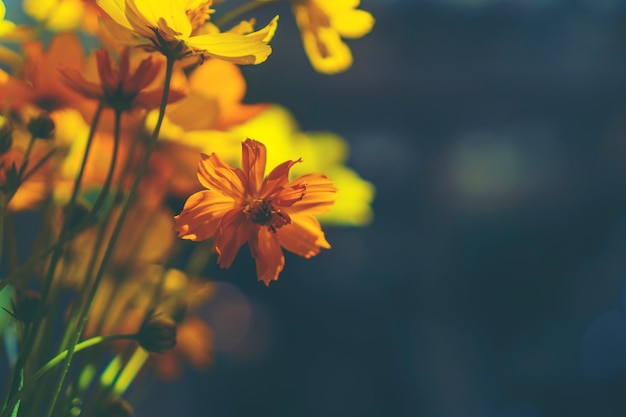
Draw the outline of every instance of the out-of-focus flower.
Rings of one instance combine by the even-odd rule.
[[[133,73],[130,72],[130,61],[128,48],[123,50],[118,67],[114,68],[111,58],[107,50],[101,48],[96,54],[99,82],[93,82],[86,80],[75,68],[62,71],[66,85],[88,98],[102,101],[112,108],[119,112],[129,110],[136,106],[149,109],[159,106],[163,92],[163,88],[149,90],[145,90],[156,78],[160,70],[160,62],[153,61],[151,57],[146,58],[141,61]],[[181,98],[185,93],[173,89],[168,97],[168,102],[172,102]]]
[[[301,132],[295,120],[288,110],[282,107],[273,105],[256,117],[241,125],[230,129],[238,136],[246,134],[252,137],[265,137],[264,143],[273,151],[268,156],[268,165],[272,166],[297,155],[306,163],[293,166],[291,173],[295,176],[305,174],[305,168],[311,171],[323,173],[329,177],[340,191],[332,208],[318,217],[322,223],[339,225],[360,226],[368,224],[373,218],[371,205],[375,192],[374,186],[362,178],[353,170],[345,165],[348,157],[348,145],[343,139],[335,134],[326,132]],[[234,159],[225,159],[229,163],[236,163]]]
[[[4,154],[0,155],[0,194],[4,199],[9,198],[8,209],[12,211],[30,210],[34,208],[48,196],[52,188],[53,178],[53,164],[50,158],[45,158],[52,150],[51,141],[35,141],[27,161],[25,161],[25,152],[31,139],[31,134],[20,125],[12,130],[12,145]],[[17,173],[23,169],[23,178],[15,183],[18,178]],[[24,163],[28,163],[26,167],[22,168]]]
[[[289,160],[277,166],[265,178],[266,150],[264,144],[248,138],[242,145],[242,169],[232,168],[220,160],[215,154],[203,155],[198,170],[198,179],[206,189],[190,196],[179,215],[175,217],[175,229],[181,238],[197,241],[213,237],[212,250],[219,255],[217,261],[222,268],[230,267],[240,247],[247,241],[255,261],[258,279],[267,285],[278,277],[284,266],[284,258],[281,247],[306,258],[317,255],[322,248],[330,248],[315,216],[327,211],[335,201],[336,189],[328,178],[320,174],[310,174],[302,176],[290,182],[288,178],[290,168],[302,160]]]
[[[352,64],[352,55],[348,46],[340,38],[359,38],[370,32],[375,20],[370,13],[362,10],[356,10],[361,0],[290,0],[295,17],[300,30],[304,47],[312,65],[318,72],[330,74],[346,71]]]
[[[15,24],[12,22],[5,20],[6,11],[6,7],[3,1],[1,0],[0,1],[0,37],[5,35],[9,33],[15,28]]]
[[[74,30],[80,27],[82,24],[85,12],[85,2],[82,0],[24,0],[23,4],[23,8],[26,14],[27,14],[44,27],[55,32],[60,32]]]
[[[213,360],[213,332],[209,326],[201,320],[195,317],[187,317],[178,325],[177,332],[177,342],[174,348],[166,351],[156,360],[156,370],[160,377],[170,380],[179,377],[182,371],[182,359],[188,360],[195,369],[203,369],[209,366]]]
[[[59,69],[62,65],[66,70],[71,68],[80,73],[83,69],[83,50],[77,36],[72,33],[62,33],[54,36],[47,50],[44,51],[43,46],[40,42],[29,42],[24,45],[25,62],[18,77],[13,77],[0,69],[0,103],[13,109],[21,109],[28,105],[35,106],[48,112],[69,106],[91,113],[95,105],[70,88],[64,83]]]
[[[245,34],[232,32],[221,33],[214,25],[206,23],[211,12],[212,0],[149,1],[141,0],[97,0],[98,5],[113,19],[101,21],[108,32],[122,43],[143,45],[177,59],[189,55],[209,56],[241,64],[258,64],[266,60],[272,49],[268,44],[277,28],[277,16],[261,30]]]
[[[242,134],[228,131],[230,127],[241,124],[263,112],[268,104],[246,104],[242,103],[246,90],[246,83],[239,67],[229,62],[210,58],[190,72],[188,82],[189,94],[182,99],[168,106],[159,137],[159,144],[151,159],[148,178],[159,183],[158,187],[178,197],[185,197],[199,190],[199,185],[195,177],[198,153],[209,153],[219,150],[221,159],[235,161],[240,159]],[[159,112],[151,111],[146,119],[146,131],[153,131]]]

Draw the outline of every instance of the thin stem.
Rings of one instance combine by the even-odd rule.
[[[71,217],[71,213],[63,223],[57,243],[52,251],[52,255],[45,279],[41,295],[41,300],[36,317],[37,318],[24,337],[24,349],[22,366],[26,363],[33,347],[35,338],[41,325],[45,318],[42,313],[44,310],[52,285],[57,264],[61,257],[63,252],[63,245],[58,243],[64,240],[69,222],[66,220]],[[73,206],[75,202],[83,175],[87,162],[89,153],[97,127],[103,107],[101,102],[97,108],[92,121],[81,166],[75,180],[72,195],[69,202],[70,212],[73,211]],[[20,177],[24,171],[20,170]],[[25,170],[26,159],[25,164],[22,166]],[[8,278],[3,281],[8,281]],[[27,148],[27,155],[29,153]]]
[[[2,260],[4,249],[4,241],[5,219],[6,203],[4,200],[0,201],[0,269],[2,265]]]
[[[18,178],[21,180],[23,174],[28,164],[30,156],[36,137],[32,135],[28,144],[25,152],[23,161],[18,172]]]
[[[254,10],[268,5],[277,3],[282,0],[252,0],[226,13],[213,21],[213,23],[221,29],[228,23],[233,20],[244,14]]]
[[[14,396],[0,415],[0,417],[7,417],[9,413],[13,410],[16,404],[30,391],[35,387],[37,381],[65,359],[66,359],[69,354],[69,349],[60,353],[49,361],[33,375],[28,380]],[[136,334],[116,334],[118,335],[98,336],[87,339],[75,345],[74,349],[74,353],[81,351],[90,347],[98,345],[102,343],[118,340],[136,340]]]
[[[158,137],[165,113],[165,109],[168,101],[170,86],[173,70],[174,58],[167,56],[166,71],[163,94],[157,122],[147,149],[138,169],[127,198],[124,202],[118,219],[109,241],[93,283],[85,305],[81,312],[80,317],[73,340],[70,343],[67,356],[64,361],[60,377],[53,392],[52,398],[45,416],[50,417],[52,414],[69,370],[74,353],[74,350],[81,336],[87,321],[88,315],[94,300],[96,292],[114,248],[130,206],[130,204],[138,188],[139,183],[147,168],[150,157],[158,142]]]

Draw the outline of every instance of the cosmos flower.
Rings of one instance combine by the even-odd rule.
[[[336,189],[328,178],[320,174],[304,175],[290,182],[288,177],[290,168],[301,160],[289,160],[277,166],[265,178],[266,150],[264,144],[248,138],[242,145],[242,169],[232,168],[221,161],[215,154],[203,155],[198,170],[198,179],[206,189],[190,196],[179,215],[175,217],[175,229],[181,238],[197,241],[213,238],[212,251],[218,254],[217,263],[223,268],[230,267],[240,247],[247,242],[256,264],[258,280],[268,285],[273,280],[277,280],[285,261],[281,247],[306,258],[317,255],[322,248],[330,248],[315,216],[326,212],[335,201]]]
[[[153,89],[146,89],[156,78],[160,69],[160,62],[154,62],[150,57],[142,60],[134,71],[130,71],[129,49],[123,49],[118,67],[114,68],[111,58],[107,50],[101,48],[96,54],[99,82],[92,82],[87,80],[77,71],[71,68],[65,71],[61,70],[64,80],[69,87],[85,97],[102,101],[110,107],[120,111],[129,110],[135,106],[149,109],[157,107],[163,94],[163,88]],[[173,90],[168,98],[168,102],[176,101],[184,95],[181,91]]]
[[[352,55],[348,46],[343,42],[341,38],[359,38],[370,32],[375,20],[370,13],[362,10],[355,10],[361,0],[291,0],[292,9],[301,32],[302,39],[305,50],[314,69],[321,73],[333,74],[344,71],[352,65]]]
[[[239,31],[221,33],[218,28],[207,22],[211,11],[212,0],[182,0],[178,1],[162,0],[97,0],[97,4],[111,17],[113,21],[101,20],[102,24],[109,33],[123,43],[145,46],[177,59],[189,55],[208,56],[240,64],[258,64],[266,60],[272,49],[268,44],[276,30],[278,17],[274,18],[269,24],[259,31],[243,34]]]

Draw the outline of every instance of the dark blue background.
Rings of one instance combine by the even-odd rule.
[[[616,416],[626,413],[626,321],[623,302],[626,264],[626,6],[622,1],[438,1],[390,2],[370,0],[361,5],[377,17],[373,33],[351,43],[356,65],[346,73],[330,77],[314,74],[301,49],[299,36],[287,8],[283,8],[272,57],[261,66],[244,69],[249,82],[248,102],[274,101],[290,108],[305,130],[331,130],[343,135],[352,145],[350,164],[377,187],[374,223],[366,229],[326,228],[333,249],[307,261],[289,255],[281,279],[268,288],[255,281],[253,264],[245,248],[230,271],[213,271],[218,280],[233,283],[226,298],[246,299],[255,310],[238,348],[218,351],[214,366],[204,373],[189,369],[180,383],[160,384],[137,409],[139,415],[242,417],[455,416],[483,417]]]

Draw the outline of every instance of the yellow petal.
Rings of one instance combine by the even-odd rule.
[[[268,25],[261,30],[244,35],[232,33],[207,34],[195,36],[191,36],[186,42],[189,47],[201,53],[231,62],[239,64],[258,64],[264,62],[271,53],[271,48],[267,43],[272,37],[276,29],[278,17],[277,15]]]
[[[359,38],[370,32],[374,24],[374,18],[370,13],[362,10],[351,10],[344,12],[331,15],[331,24],[342,37],[351,38]]]

